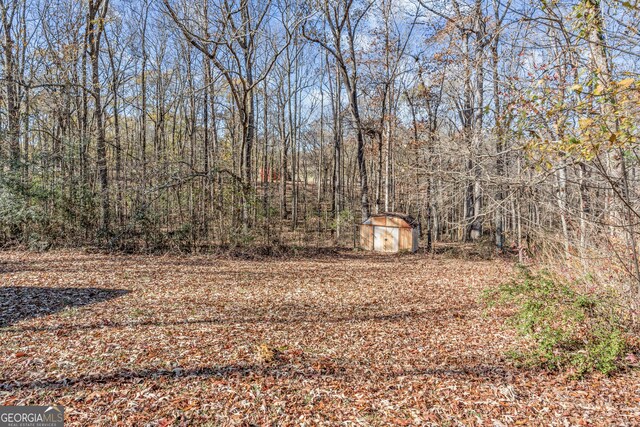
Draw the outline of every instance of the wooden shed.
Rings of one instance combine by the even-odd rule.
[[[360,227],[360,247],[365,250],[369,250],[383,252],[396,252],[407,251],[416,252],[419,245],[420,225],[415,219],[408,215],[388,212],[370,216]]]

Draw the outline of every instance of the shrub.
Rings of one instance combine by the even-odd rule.
[[[523,267],[517,278],[494,289],[486,290],[484,297],[489,306],[506,305],[515,309],[509,321],[524,339],[524,346],[510,352],[511,356],[521,363],[540,366],[553,370],[568,371],[578,378],[595,370],[608,375],[618,369],[625,349],[625,332],[618,313],[615,295],[610,292],[597,293],[593,292],[583,293],[577,291],[575,284],[569,285],[545,270],[534,274]]]

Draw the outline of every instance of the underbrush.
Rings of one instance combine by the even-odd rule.
[[[473,243],[445,242],[438,242],[434,244],[433,253],[444,257],[450,259],[479,260],[481,261],[494,259],[498,254],[494,244],[491,239],[485,237]],[[506,250],[503,256],[507,257],[511,257],[514,255]]]
[[[537,366],[552,370],[567,372],[576,378],[595,372],[610,374],[624,367],[623,358],[627,345],[627,331],[621,319],[621,312],[616,295],[610,291],[578,292],[576,284],[567,283],[545,270],[534,274],[523,266],[517,278],[494,289],[485,290],[484,299],[489,307],[503,306],[510,309],[509,324],[513,326],[523,339],[520,346],[510,351],[509,355],[518,363],[528,366]]]
[[[277,244],[271,245],[255,245],[251,246],[243,245],[221,245],[210,248],[205,252],[223,257],[232,258],[253,260],[273,258],[310,258],[326,256],[335,256],[339,254],[339,249],[335,247],[308,247],[292,245]]]

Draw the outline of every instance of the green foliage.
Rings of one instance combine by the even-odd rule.
[[[567,284],[545,270],[535,274],[522,267],[517,279],[485,292],[484,298],[489,306],[504,305],[516,308],[509,321],[524,339],[525,347],[509,352],[513,358],[528,365],[537,365],[553,370],[569,371],[577,377],[596,371],[606,374],[610,374],[619,368],[619,362],[625,349],[625,333],[616,310],[615,297],[612,293],[580,293],[571,285]]]
[[[354,223],[354,215],[350,210],[346,209],[340,211],[337,217],[333,219],[329,225],[330,229],[335,231],[339,228],[349,227],[350,225]]]
[[[97,205],[95,196],[85,185],[75,182],[72,191],[64,182],[57,180],[45,182],[37,175],[25,179],[21,171],[2,171],[0,175],[0,245],[23,245],[35,250],[43,250],[59,243],[63,244],[71,239],[75,245],[89,234],[97,216]]]
[[[0,226],[4,229],[8,229],[20,227],[32,221],[42,220],[42,212],[35,206],[30,205],[27,199],[22,192],[18,191],[14,183],[5,181],[0,184]]]

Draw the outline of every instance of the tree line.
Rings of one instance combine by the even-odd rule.
[[[356,224],[374,212],[401,211],[420,219],[425,249],[440,241],[484,241],[500,251],[517,251],[521,258],[544,255],[568,260],[586,270],[614,259],[615,272],[640,283],[637,251],[638,195],[638,87],[640,7],[637,1],[599,0],[136,0],[0,0],[2,54],[0,108],[0,237],[5,244],[49,245],[98,243],[113,248],[140,250],[173,247],[189,250],[220,244],[347,244],[353,241]]]

